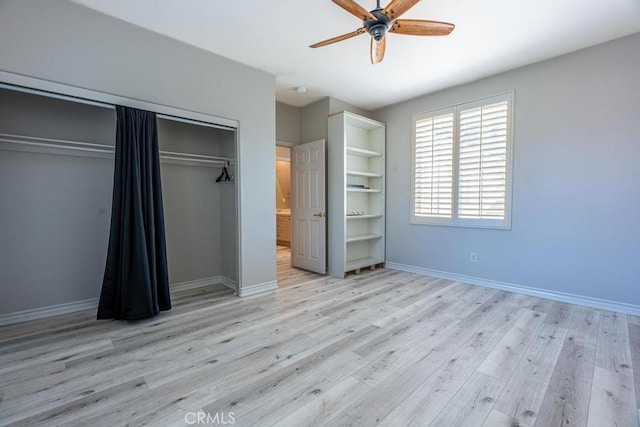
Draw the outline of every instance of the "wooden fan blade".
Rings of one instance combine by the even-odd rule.
[[[399,19],[394,21],[390,30],[388,31],[399,34],[422,36],[444,36],[450,34],[456,26],[450,23],[436,21],[420,20]]]
[[[392,20],[399,18],[403,14],[421,0],[392,0],[382,11]]]
[[[370,19],[377,20],[377,18],[363,7],[357,3],[353,0],[331,0],[336,4],[341,7],[348,12],[362,20]]]
[[[377,42],[373,36],[371,38],[371,60],[372,64],[376,64],[382,61],[384,57],[386,46],[386,35],[379,40]]]
[[[331,44],[351,38],[361,34],[366,33],[366,29],[363,27],[355,31],[345,34],[326,40],[319,42],[309,46],[311,48],[316,48],[324,46]]]

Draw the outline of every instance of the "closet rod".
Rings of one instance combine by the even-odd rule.
[[[161,156],[162,155],[187,156],[190,158],[201,158],[210,160],[231,161],[231,159],[226,157],[204,155],[185,153],[176,152],[164,151],[160,151]]]
[[[22,86],[8,84],[0,82],[0,88],[22,92],[36,95],[45,96],[51,98],[104,108],[112,110],[115,110],[115,105],[113,104],[97,101],[84,98],[65,95],[53,92],[30,88]],[[156,113],[157,118],[201,126],[225,130],[236,130],[230,127],[187,118],[160,113]]]
[[[76,150],[90,152],[115,154],[115,147],[110,145],[57,139],[7,134],[0,133],[0,142],[6,142],[14,144]],[[225,157],[213,156],[165,151],[159,151],[160,159],[177,160],[193,162],[217,164],[223,165],[227,163],[233,164],[233,159]]]

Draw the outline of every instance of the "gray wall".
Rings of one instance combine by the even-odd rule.
[[[276,102],[276,140],[279,141],[288,142],[295,145],[300,142],[300,108],[288,105],[280,102]]]
[[[344,111],[352,112],[370,118],[372,113],[335,98],[327,97],[301,108],[300,111],[300,143],[304,143],[328,138],[328,116],[337,113]]]
[[[418,98],[377,111],[376,118],[387,123],[387,259],[392,262],[520,285],[639,305],[638,279],[640,275],[640,146],[640,77],[640,33],[632,36],[502,74],[473,83]],[[409,225],[410,199],[410,134],[412,114],[515,89],[515,104],[512,231]],[[478,263],[468,263],[470,250],[478,253]]]
[[[275,185],[264,185],[265,181],[275,183],[275,78],[271,75],[106,16],[70,2],[5,0],[0,3],[0,70],[173,107],[236,120],[241,124],[238,133],[238,149],[241,160],[240,181],[240,225],[242,260],[240,267],[242,287],[273,282],[276,278],[275,217]]]
[[[105,264],[108,242],[113,174],[113,158],[108,156],[94,157],[0,150],[0,258],[0,315],[35,308],[95,298],[99,296]],[[161,164],[170,283],[174,284],[226,274],[232,280],[236,279],[235,225],[236,217],[234,183],[216,184],[220,168],[164,163]],[[0,133],[113,145],[115,138],[115,114],[113,110],[0,89]],[[161,150],[228,156],[234,153],[234,132],[158,119],[159,146]]]
[[[98,297],[104,272],[108,242],[113,176],[113,160],[108,158],[81,157],[0,150],[0,259],[0,314],[90,299]],[[0,89],[0,133],[60,139],[113,145],[115,141],[115,112],[111,110],[14,92]]]
[[[328,131],[328,120],[330,101],[328,97],[320,100],[301,108],[300,119],[300,143],[305,143],[315,141],[321,139],[327,139]]]
[[[331,97],[330,98],[329,115],[330,115],[346,111],[360,115],[366,117],[371,117],[372,113],[370,111],[362,109],[344,101]]]

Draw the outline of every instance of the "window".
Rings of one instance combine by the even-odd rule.
[[[510,228],[510,202],[512,134],[511,113],[513,96],[513,92],[426,113],[415,115],[413,119],[412,170],[412,223],[493,228]]]

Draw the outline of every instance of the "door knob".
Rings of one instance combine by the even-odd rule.
[[[316,213],[312,215],[315,217],[319,217],[321,218],[325,216],[325,213],[321,212],[320,213]]]

